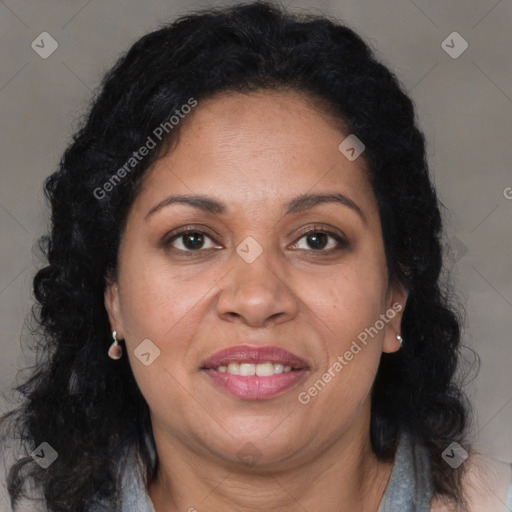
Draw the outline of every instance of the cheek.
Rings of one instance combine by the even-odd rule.
[[[187,326],[207,294],[214,286],[216,280],[206,272],[194,277],[188,276],[186,272],[179,268],[172,268],[157,261],[152,263],[148,260],[139,263],[133,258],[132,265],[126,266],[125,272],[126,278],[122,285],[121,312],[132,338],[154,337],[157,344],[167,346],[170,340],[182,340],[186,336]]]
[[[205,314],[205,306],[209,292],[214,289],[219,276],[204,272],[192,279],[183,272],[146,261],[140,264],[133,260],[134,265],[125,268],[125,281],[121,283],[122,296],[121,303],[121,312],[126,328],[125,342],[130,362],[136,381],[150,408],[154,411],[164,411],[171,423],[188,407],[189,394],[183,391],[189,388],[189,375],[197,369],[193,365],[198,359],[191,352],[195,347],[194,342],[198,328]],[[147,338],[158,347],[159,354],[150,365],[146,366],[137,358],[137,347]],[[168,408],[169,402],[173,403],[172,411]]]
[[[387,271],[382,253],[374,247],[366,252],[369,257],[355,257],[345,264],[333,267],[330,276],[308,282],[308,305],[317,327],[321,332],[324,354],[324,367],[317,369],[313,386],[305,391],[310,397],[317,396],[316,407],[331,407],[334,403],[343,404],[343,411],[354,411],[365,401],[371,388],[379,364],[382,351],[383,329],[376,331],[371,329],[385,311],[387,283]]]
[[[374,324],[384,310],[386,302],[387,280],[387,273],[376,254],[373,258],[353,257],[349,263],[332,267],[328,275],[320,279],[311,280],[307,281],[307,292],[308,302],[313,314],[319,319],[324,326],[326,339],[330,347],[338,351],[342,350],[363,331]]]
[[[372,336],[368,335],[366,330],[378,320],[383,308],[382,288],[379,284],[378,275],[374,274],[371,280],[369,274],[363,279],[359,273],[345,272],[328,280],[329,292],[318,283],[311,290],[311,307],[313,318],[321,335],[324,355],[322,367],[316,369],[306,388],[301,389],[302,393],[299,397],[300,404],[308,404],[326,420],[326,428],[338,429],[342,425],[348,424],[357,412],[366,402],[376,375],[382,351],[383,330]],[[337,414],[326,418],[325,410],[338,410]]]
[[[147,259],[143,262],[131,256],[131,260],[126,259],[123,271],[120,275],[121,288],[121,313],[126,330],[125,341],[131,366],[137,383],[151,410],[158,411],[164,415],[168,424],[179,423],[179,419],[190,406],[190,396],[184,390],[189,388],[189,380],[192,364],[198,359],[190,356],[190,351],[194,349],[194,339],[201,321],[205,314],[204,304],[219,277],[208,273],[203,273],[192,278],[178,269],[171,269],[155,261],[151,262]],[[146,366],[136,356],[138,346],[147,339],[154,343],[160,352],[153,362]]]

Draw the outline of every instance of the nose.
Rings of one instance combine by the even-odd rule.
[[[284,266],[286,262],[280,262],[278,256],[272,257],[269,250],[264,250],[257,259],[249,263],[245,261],[237,253],[233,254],[233,267],[222,280],[220,284],[221,288],[217,304],[217,311],[220,318],[230,322],[239,322],[251,327],[266,327],[290,321],[299,313],[299,301],[292,289]]]

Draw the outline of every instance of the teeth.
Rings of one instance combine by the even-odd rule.
[[[260,363],[255,366],[255,372],[257,376],[270,376],[274,374],[274,365],[271,363]]]
[[[240,365],[237,363],[229,363],[227,367],[227,373],[229,373],[235,375],[239,375],[240,373]]]
[[[253,364],[240,364],[239,367],[239,374],[242,376],[251,376],[255,375],[256,371],[256,366]]]
[[[283,373],[284,369],[284,365],[280,364],[274,364],[274,374],[276,374]]]
[[[230,363],[227,365],[222,365],[216,368],[217,371],[234,375],[247,376],[269,376],[286,372],[290,372],[292,369],[290,365],[285,365],[278,363],[267,362],[258,364],[246,363],[239,364],[237,363]]]

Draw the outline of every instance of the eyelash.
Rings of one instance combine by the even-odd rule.
[[[338,246],[330,249],[308,249],[309,252],[332,254],[333,253],[347,248],[349,244],[341,235],[333,231],[318,226],[314,226],[306,231],[300,234],[294,243],[294,245],[309,234],[324,234],[330,236],[337,242]],[[204,250],[209,250],[200,248],[196,250],[184,249],[176,249],[171,247],[171,244],[176,240],[185,235],[192,233],[203,235],[205,235],[215,243],[217,243],[213,236],[207,232],[191,226],[186,226],[165,239],[163,243],[163,246],[172,250],[180,252],[187,255],[187,257],[194,257],[195,253],[199,253]]]

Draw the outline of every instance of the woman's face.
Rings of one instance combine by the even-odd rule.
[[[138,384],[150,408],[155,439],[214,460],[281,465],[303,463],[339,441],[369,436],[370,392],[382,352],[398,351],[401,311],[407,297],[401,288],[389,287],[380,221],[375,198],[364,172],[363,156],[351,161],[338,148],[349,133],[341,133],[327,117],[295,93],[261,92],[245,95],[232,93],[200,102],[184,123],[177,146],[147,172],[140,192],[130,211],[120,247],[117,282],[108,285],[105,298],[111,325],[126,342],[127,354]]]

